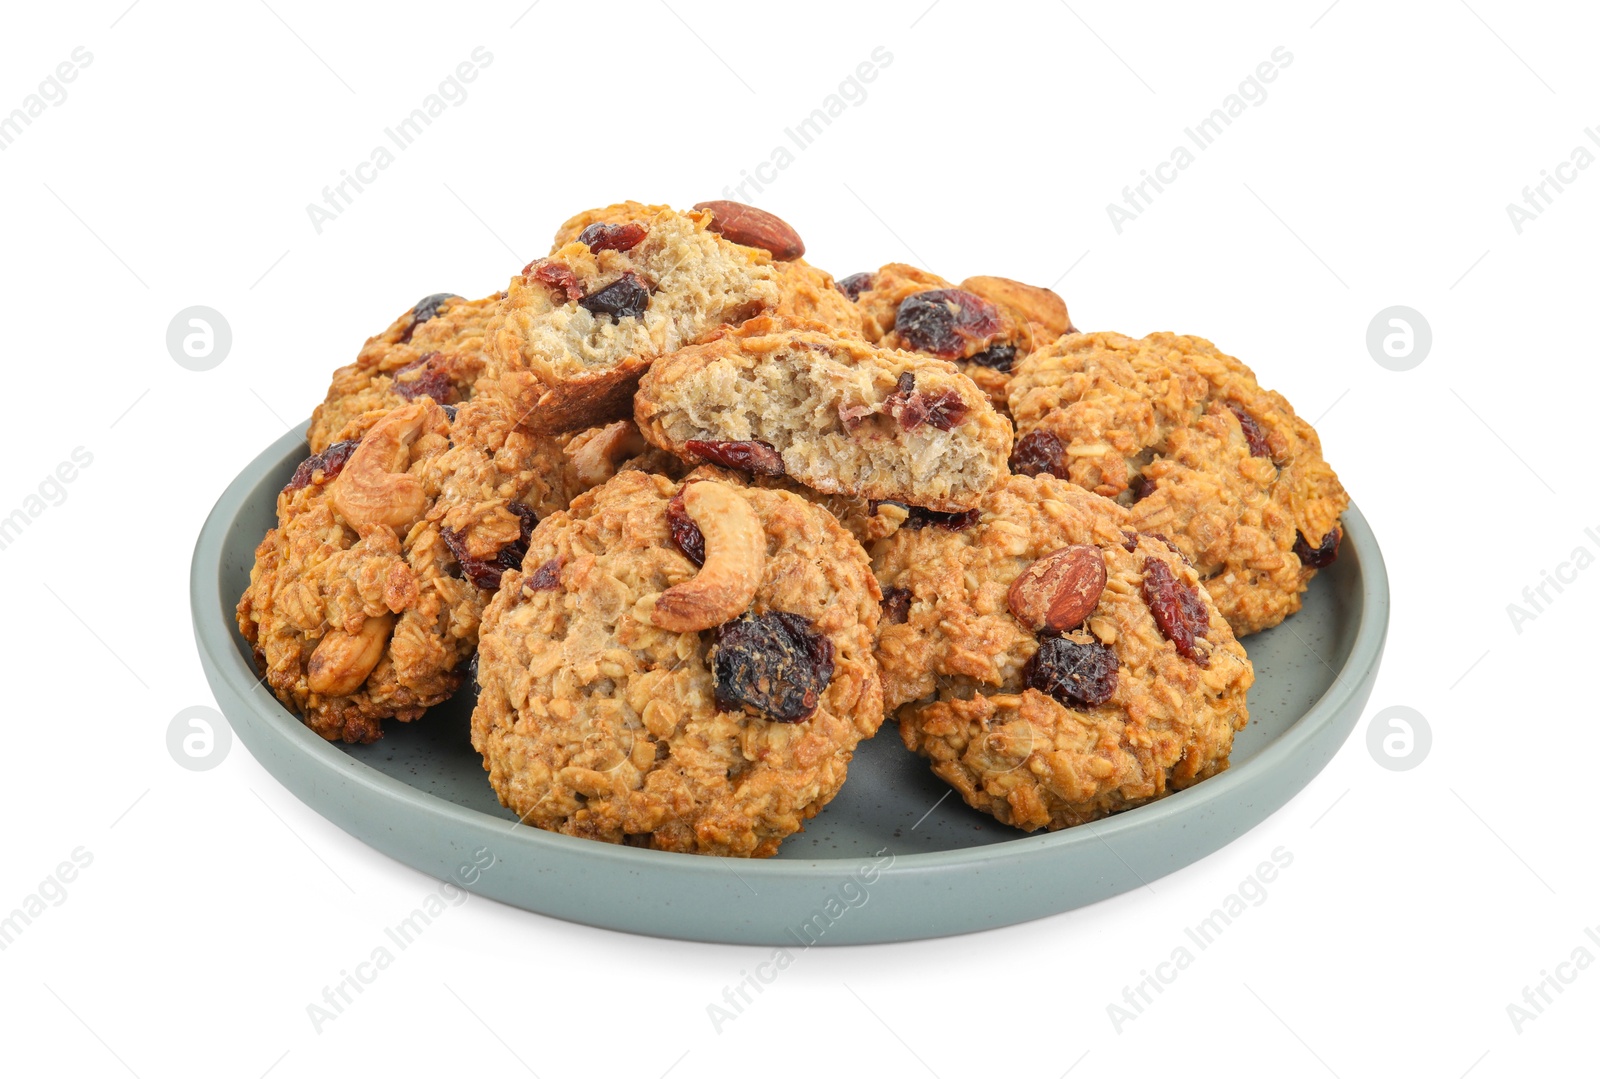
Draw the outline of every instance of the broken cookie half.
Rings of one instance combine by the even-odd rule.
[[[983,392],[948,362],[901,351],[878,348],[817,323],[764,317],[658,360],[641,382],[635,401],[635,420],[647,440],[689,462],[706,461],[760,476],[783,476],[819,492],[903,503],[943,512],[966,511],[1006,476],[1012,437],[1010,424],[994,410]]]
[[[626,418],[637,379],[653,359],[776,306],[779,294],[768,253],[727,241],[710,228],[711,215],[697,210],[683,215],[664,208],[645,221],[594,222],[547,257],[533,261],[511,281],[494,321],[487,327],[488,364],[479,390],[498,393],[516,406],[519,426],[533,433],[556,435]]]

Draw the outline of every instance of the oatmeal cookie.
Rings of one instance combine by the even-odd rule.
[[[666,850],[738,856],[769,856],[837,793],[856,744],[875,732],[883,717],[881,688],[872,654],[880,598],[864,552],[831,516],[793,494],[692,477],[686,485],[631,469],[584,495],[535,529],[521,574],[507,580],[484,617],[472,738],[501,802],[527,823],[570,835]]]
[[[951,363],[912,353],[875,348],[856,337],[835,333],[820,324],[760,318],[658,360],[639,385],[634,416],[647,440],[687,461],[706,460],[755,473],[783,475],[822,492],[900,501],[943,511],[966,509],[1005,475],[1011,440],[1010,425]]]
[[[1280,394],[1262,389],[1249,368],[1202,338],[1157,332],[1137,341],[1113,332],[1068,335],[1020,363],[1011,384],[1010,401],[1018,436],[1012,462],[1014,472],[1054,474],[1127,505],[1132,528],[1168,536],[1193,563],[1236,634],[1243,635],[1272,627],[1300,608],[1302,594],[1317,569],[1334,561],[1342,534],[1338,522],[1349,500],[1333,471],[1323,459],[1319,437]]]
[[[431,396],[441,405],[458,403],[471,395],[473,383],[484,371],[484,333],[501,300],[501,293],[473,302],[447,292],[423,298],[381,333],[368,339],[354,363],[336,370],[324,402],[315,409],[306,437],[313,453],[319,453],[345,434],[344,428],[363,413],[393,409],[422,396]]]
[[[1247,722],[1246,693],[1254,678],[1250,661],[1188,565],[1162,539],[1129,531],[1127,510],[1054,477],[1012,476],[967,516],[904,527],[874,548],[874,564],[885,598],[878,652],[888,707],[897,707],[902,739],[972,806],[1022,830],[1057,829],[1096,819],[1182,789],[1225,768],[1235,732]]]
[[[483,382],[515,404],[520,424],[539,434],[560,434],[627,417],[638,378],[654,358],[695,341],[725,324],[737,324],[778,304],[778,293],[770,258],[764,252],[728,242],[708,228],[709,214],[664,211],[646,223],[594,223],[550,256],[531,262],[510,284],[498,313],[486,331],[489,355]]]
[[[536,520],[565,509],[570,499],[624,469],[651,467],[682,471],[677,460],[645,445],[630,421],[573,436],[537,436],[516,427],[508,404],[487,393],[456,407],[439,407],[428,396],[395,410],[365,412],[345,426],[346,439],[307,459],[279,499],[278,523],[258,549],[250,587],[239,604],[239,623],[275,693],[326,738],[365,742],[380,737],[383,718],[410,720],[449,696],[461,682],[461,665],[475,653],[480,616],[506,572],[518,568]],[[354,665],[338,678],[324,669],[336,654]],[[349,489],[354,479],[369,494],[365,505]]]
[[[774,315],[819,321],[840,330],[853,333],[861,333],[861,311],[838,288],[832,275],[806,262],[801,256],[784,257],[787,251],[804,250],[803,242],[789,225],[764,211],[732,202],[699,203],[695,209],[712,212],[711,229],[730,241],[765,251],[774,258],[773,267],[779,296]],[[598,224],[648,224],[671,207],[629,201],[582,212],[565,222],[557,232],[552,252],[577,239],[585,228]],[[725,209],[721,218],[715,213],[719,206]],[[732,229],[725,223],[731,219],[737,223]]]
[[[412,720],[456,691],[474,646],[478,616],[484,601],[470,582],[457,578],[455,561],[438,524],[427,516],[438,495],[433,462],[449,448],[450,423],[443,409],[428,397],[388,412],[367,430],[359,443],[338,442],[304,462],[278,497],[278,524],[259,545],[248,588],[238,604],[238,624],[273,692],[316,732],[329,739],[369,743],[380,736],[382,719]]]
[[[936,275],[905,264],[887,264],[875,272],[852,275],[840,282],[840,288],[861,308],[863,331],[868,340],[885,346],[922,352],[955,362],[1003,410],[1007,403],[1006,384],[1016,363],[1035,349],[1057,338],[1071,326],[1064,301],[1052,291],[997,277],[973,277],[956,286]]]

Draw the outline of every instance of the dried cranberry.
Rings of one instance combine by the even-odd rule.
[[[1229,401],[1226,406],[1236,416],[1248,445],[1252,457],[1270,457],[1270,450],[1266,433],[1262,425],[1239,404]]]
[[[609,250],[625,251],[630,250],[644,239],[647,232],[645,226],[635,223],[616,225],[597,223],[589,226],[582,231],[578,237],[578,242],[585,244],[594,252]]]
[[[926,527],[937,527],[952,531],[961,531],[976,524],[982,513],[977,509],[961,512],[946,512],[936,511],[916,506],[909,506],[907,518],[901,527],[913,529],[920,529]]]
[[[453,386],[439,353],[432,352],[396,371],[393,382],[394,393],[409,401],[421,396],[431,397],[437,402],[441,402],[450,395]],[[408,379],[400,377],[420,369],[416,377]]]
[[[1293,549],[1303,565],[1318,569],[1326,567],[1336,560],[1342,538],[1342,531],[1336,527],[1324,536],[1316,548],[1311,547],[1303,534],[1297,530],[1295,543]]]
[[[1181,588],[1177,593],[1179,602],[1186,620],[1192,626],[1196,637],[1206,637],[1209,632],[1209,613],[1199,592],[1192,588]]]
[[[1141,474],[1134,477],[1129,486],[1133,502],[1137,503],[1155,492],[1156,484]]]
[[[666,516],[672,538],[683,553],[697,565],[703,565],[705,558],[705,541],[702,533],[687,511],[682,489],[667,503]]]
[[[875,276],[872,272],[859,272],[836,281],[836,288],[843,294],[852,301],[857,301],[862,293],[872,288]]]
[[[885,399],[885,407],[899,422],[902,429],[909,431],[926,424],[940,431],[947,431],[964,420],[970,410],[956,390],[948,389],[931,396],[915,391],[915,376],[909,371],[899,376],[896,390]]]
[[[546,261],[538,264],[532,275],[533,280],[561,293],[567,302],[581,300],[582,290],[573,271],[563,263]]]
[[[307,487],[320,472],[320,482],[328,483],[337,477],[359,444],[359,440],[347,440],[331,444],[323,452],[307,458],[299,465],[284,490],[289,492]]]
[[[896,314],[895,330],[902,340],[913,349],[950,359],[959,356],[970,341],[981,341],[998,332],[1001,326],[997,308],[987,300],[961,289],[936,289],[912,295],[902,302]]]
[[[533,591],[553,591],[559,587],[559,580],[562,563],[558,557],[547,561],[524,580],[523,587]]]
[[[910,608],[913,596],[909,589],[901,587],[894,587],[883,592],[882,605],[883,619],[890,624],[904,624],[908,621]]]
[[[482,559],[472,557],[467,548],[463,534],[452,529],[441,527],[441,536],[467,578],[478,588],[490,591],[497,590],[505,571],[519,569],[526,553],[537,518],[533,510],[520,502],[509,502],[506,507],[519,518],[519,538],[503,547],[492,558]]]
[[[641,316],[648,306],[651,294],[649,289],[631,270],[598,291],[578,300],[579,305],[596,315],[608,315],[616,319]]]
[[[1011,470],[1016,474],[1032,476],[1046,474],[1065,479],[1067,475],[1067,464],[1064,446],[1059,438],[1051,432],[1043,430],[1033,430],[1024,435],[1016,442],[1010,461]]]
[[[966,361],[1003,372],[1010,372],[1016,359],[1017,346],[1009,344],[997,344],[968,357]]]
[[[1110,699],[1117,685],[1119,665],[1116,655],[1110,648],[1096,642],[1081,642],[1062,637],[1045,637],[1039,641],[1039,649],[1023,668],[1024,685],[1048,695],[1064,705],[1100,705]]]
[[[795,722],[809,717],[815,710],[821,693],[830,684],[835,664],[832,640],[816,632],[812,620],[790,612],[770,611],[761,615],[747,614],[720,627],[710,658],[715,680],[715,697],[718,707],[726,712],[744,709],[776,722]]]
[[[704,459],[723,466],[752,473],[771,476],[781,476],[787,473],[781,457],[775,447],[765,441],[755,440],[731,441],[714,441],[693,439],[685,442],[685,447],[692,453]]]
[[[1205,637],[1209,630],[1209,617],[1204,602],[1193,587],[1179,583],[1165,562],[1155,558],[1146,558],[1143,564],[1143,596],[1161,631],[1174,645],[1179,654],[1203,667],[1208,663],[1203,662],[1195,646],[1196,639]]]
[[[1137,548],[1139,537],[1139,533],[1127,530],[1121,530],[1123,548],[1130,553],[1134,552]]]
[[[411,311],[411,320],[400,337],[400,343],[409,342],[417,326],[436,317],[441,307],[448,301],[462,298],[456,294],[450,293],[436,293],[423,298],[416,303]]]

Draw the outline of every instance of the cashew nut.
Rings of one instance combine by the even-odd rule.
[[[331,497],[335,509],[356,530],[381,524],[402,532],[423,516],[427,508],[427,496],[421,479],[407,472],[412,444],[428,429],[444,430],[447,421],[442,409],[430,399],[396,409],[377,422],[363,438],[332,486]]]
[[[697,576],[669,588],[658,597],[651,619],[658,627],[675,632],[694,632],[718,626],[741,615],[752,603],[763,573],[766,557],[766,532],[748,501],[737,489],[718,481],[701,481],[688,485],[684,491],[684,508],[705,538],[705,560]]]
[[[630,420],[619,420],[609,425],[575,437],[567,449],[572,475],[581,490],[588,490],[609,480],[624,461],[645,451],[646,445],[636,425]]]
[[[342,697],[355,692],[363,683],[382,657],[395,623],[394,614],[366,618],[357,634],[352,634],[339,630],[332,630],[321,640],[311,655],[307,669],[307,682],[312,692],[327,697]]]

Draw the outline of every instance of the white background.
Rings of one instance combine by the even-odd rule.
[[[1519,1033],[1506,1009],[1600,927],[1590,791],[1599,737],[1591,692],[1600,570],[1587,569],[1518,633],[1505,608],[1600,530],[1592,481],[1598,168],[1588,169],[1518,234],[1505,210],[1600,125],[1592,8],[1501,0],[1191,4],[897,2],[784,5],[638,2],[354,5],[114,1],[10,7],[0,49],[0,112],[16,107],[78,45],[94,60],[0,156],[9,408],[0,517],[18,507],[80,445],[94,460],[0,557],[6,612],[5,836],[0,913],[25,900],[78,847],[94,860],[0,957],[0,1060],[71,1074],[298,1076],[343,1074],[754,1075],[1114,1076],[1180,1068],[1202,1075],[1571,1075],[1590,1055],[1600,973],[1590,967]],[[320,1034],[305,1011],[438,884],[349,838],[288,795],[238,744],[214,771],[180,769],[166,749],[166,727],[182,708],[213,703],[193,651],[185,586],[193,538],[218,492],[261,448],[308,415],[333,369],[417,297],[442,289],[480,296],[502,285],[573,211],[626,197],[685,205],[723,196],[880,45],[893,62],[755,201],[796,224],[814,262],[840,275],[903,259],[953,278],[993,272],[1057,287],[1083,328],[1201,333],[1248,362],[1306,416],[1384,545],[1395,597],[1387,657],[1366,717],[1331,765],[1279,814],[1223,851],[1129,895],[1040,922],[950,940],[808,952],[740,1018],[715,1031],[706,1006],[770,951],[646,939],[556,922],[475,897],[451,911]],[[461,102],[318,235],[305,211],[479,45],[494,56]],[[1295,859],[1254,906],[1134,1021],[1116,1030],[1106,1010],[1279,845]],[[1256,104],[1119,235],[1105,210],[1280,45],[1294,57]],[[1381,768],[1365,745],[1370,716],[1392,704],[1417,708],[1432,726],[1432,751],[1409,772]],[[1396,303],[1418,309],[1433,327],[1433,349],[1414,371],[1387,371],[1367,351],[1368,322]],[[172,315],[199,303],[224,313],[232,351],[208,373],[181,369],[164,344]]]

